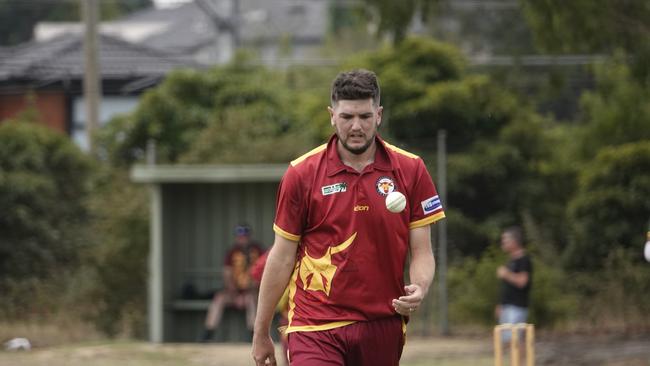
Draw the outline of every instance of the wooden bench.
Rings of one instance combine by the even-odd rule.
[[[165,304],[166,316],[166,322],[170,324],[170,328],[173,332],[171,341],[184,342],[199,342],[204,330],[204,325],[207,312],[212,300],[209,296],[212,291],[206,290],[222,286],[221,280],[222,276],[222,271],[218,269],[194,268],[181,271],[185,284],[191,284],[193,288],[187,299],[181,299],[184,295],[185,285],[179,287],[176,293],[177,298]],[[247,329],[245,310],[227,306],[224,311],[219,327],[214,332],[213,341],[220,342],[251,342],[253,333]],[[274,319],[272,335],[275,340],[279,340],[279,336],[275,330],[279,320]]]
[[[207,311],[208,308],[212,300],[186,300],[176,300],[171,303],[171,308],[176,311]]]
[[[211,300],[176,300],[171,302],[167,308],[173,313],[173,318],[176,322],[174,327],[177,331],[173,341],[182,342],[198,342],[203,331],[205,319]],[[246,328],[246,315],[244,310],[231,307],[225,307],[220,326],[215,331],[212,341],[217,342],[234,342],[239,343],[244,342],[249,344],[252,340],[252,332]],[[280,322],[280,315],[276,313],[273,320],[271,328],[271,335],[274,341],[278,342],[280,338],[277,328]]]
[[[172,313],[171,319],[174,323],[173,329],[175,329],[174,341],[185,342],[199,342],[204,330],[204,323],[211,300],[174,300],[165,308]],[[250,342],[252,338],[252,332],[247,329],[245,310],[239,309],[232,307],[225,307],[223,315],[220,325],[214,332],[213,341],[220,342]]]

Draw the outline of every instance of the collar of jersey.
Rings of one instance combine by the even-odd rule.
[[[335,133],[328,142],[326,151],[327,165],[327,175],[332,176],[344,171],[349,171],[353,172],[353,169],[345,165],[340,158],[337,151],[337,146],[338,138]],[[375,138],[377,148],[375,155],[375,160],[371,165],[375,170],[392,171],[393,169],[393,165],[390,154],[387,151],[383,141],[377,134]]]

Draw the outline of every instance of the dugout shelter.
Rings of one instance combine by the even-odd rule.
[[[287,168],[287,164],[271,165],[152,165],[135,165],[130,173],[132,181],[149,185],[151,198],[148,298],[148,315],[149,339],[153,342],[192,342],[197,341],[202,329],[211,294],[222,286],[222,270],[224,258],[234,239],[233,229],[238,223],[247,222],[253,230],[252,237],[267,248],[272,245],[274,236],[272,228],[275,212],[275,198],[280,179]],[[244,312],[226,308],[220,327],[215,331],[215,341],[250,341],[250,332],[246,329]]]

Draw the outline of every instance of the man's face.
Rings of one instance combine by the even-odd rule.
[[[511,234],[507,233],[503,233],[501,236],[501,247],[503,251],[508,253],[518,248],[517,242],[514,239]]]
[[[246,246],[249,242],[250,240],[250,236],[245,234],[240,234],[235,236],[235,243],[240,246]]]
[[[354,154],[363,154],[373,142],[379,125],[380,126],[383,107],[373,105],[372,98],[364,100],[339,100],[334,107],[328,107],[331,118],[331,123],[334,128],[339,140],[344,148]]]

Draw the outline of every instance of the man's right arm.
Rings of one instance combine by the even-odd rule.
[[[263,274],[259,292],[258,309],[255,326],[255,331],[268,332],[274,313],[276,305],[284,292],[294,268],[296,258],[297,242],[291,241],[281,236],[276,234],[274,244],[271,248]]]
[[[530,278],[531,265],[530,261],[526,261],[520,266],[518,273],[511,270],[506,266],[500,266],[497,270],[497,277],[500,279],[505,281],[518,288],[524,288],[529,284]]]
[[[259,295],[257,311],[254,328],[253,347],[253,357],[258,365],[264,364],[266,359],[274,361],[274,348],[269,334],[271,322],[274,314],[275,308],[285,290],[295,266],[296,254],[298,243],[287,239],[277,234],[276,233],[274,243],[269,254],[261,281]]]

